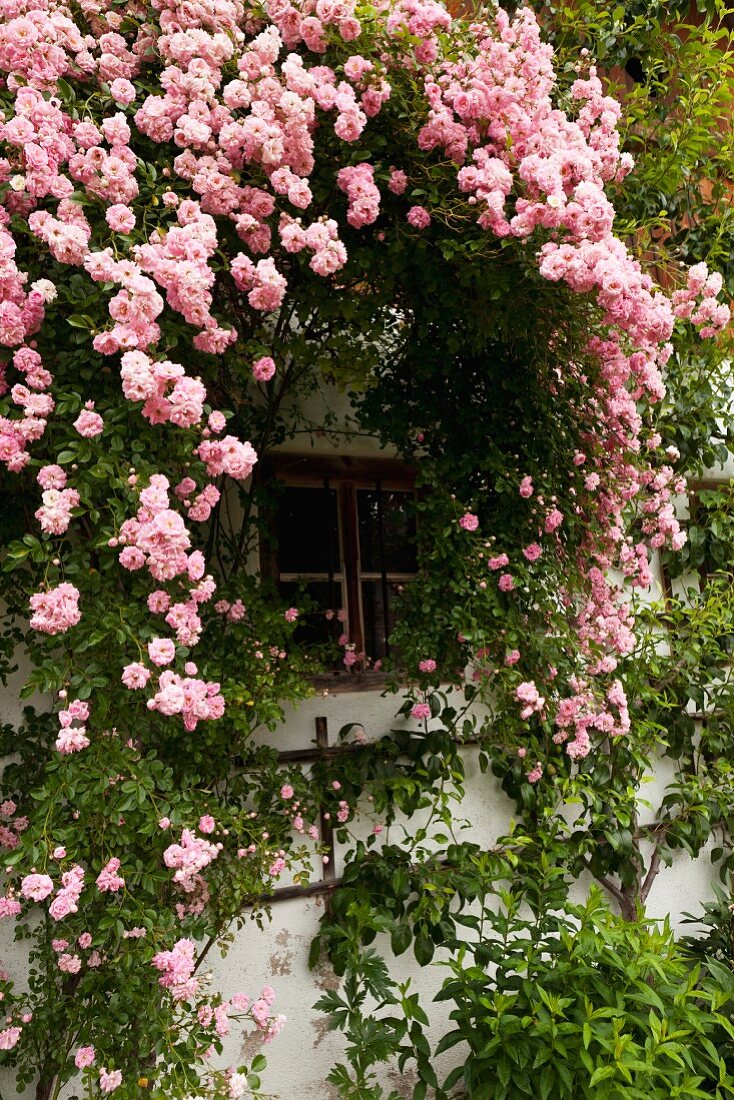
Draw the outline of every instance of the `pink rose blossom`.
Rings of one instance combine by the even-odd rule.
[[[175,644],[169,639],[158,638],[150,642],[147,647],[150,660],[157,666],[164,666],[172,662],[175,656]]]
[[[17,916],[22,912],[22,907],[16,898],[8,897],[0,897],[0,920]]]
[[[562,513],[556,508],[553,508],[547,515],[545,519],[544,528],[547,533],[550,533],[556,530],[562,523],[564,518]]]
[[[104,421],[100,415],[86,407],[79,415],[72,425],[83,438],[93,438],[102,433],[104,425]]]
[[[116,856],[109,860],[96,879],[96,884],[100,892],[115,893],[125,886],[125,879],[117,873],[120,867],[120,861]]]
[[[16,1026],[6,1028],[0,1032],[0,1050],[8,1051],[13,1049],[17,1045],[23,1028]]]
[[[122,1073],[118,1070],[112,1070],[108,1071],[102,1066],[99,1071],[99,1082],[100,1090],[105,1093],[110,1093],[116,1090],[122,1084]]]
[[[147,603],[149,610],[155,614],[165,614],[168,610],[170,606],[170,596],[164,590],[156,590],[149,595],[147,599]]]
[[[132,210],[128,207],[122,204],[116,204],[109,207],[105,213],[105,218],[109,226],[117,232],[124,233],[128,233],[135,227],[135,216]]]
[[[403,194],[407,187],[408,181],[407,174],[403,171],[398,169],[392,168],[390,174],[388,185],[388,189],[395,195],[399,195]]]
[[[46,465],[39,470],[37,477],[38,482],[44,490],[63,490],[67,482],[67,476],[65,471],[58,465],[53,464]]]
[[[253,364],[252,370],[253,378],[257,381],[261,381],[266,382],[272,379],[276,371],[276,367],[272,358],[267,356],[259,359]]]
[[[407,220],[412,227],[423,230],[431,224],[431,217],[427,210],[422,206],[418,205],[414,205],[409,210],[407,214]]]
[[[128,688],[133,690],[144,688],[150,678],[150,672],[145,666],[138,662],[134,662],[124,667],[121,679],[124,685]]]
[[[125,106],[132,102],[136,96],[135,88],[131,81],[124,78],[116,78],[110,84],[110,96],[118,103]]]
[[[42,901],[53,892],[54,886],[52,879],[48,875],[42,874],[29,874],[23,879],[21,885],[21,893],[24,898],[38,902]]]

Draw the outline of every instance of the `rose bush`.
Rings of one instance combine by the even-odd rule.
[[[434,488],[424,530],[447,560],[460,555],[451,600],[404,652],[418,671],[406,707],[423,723],[440,707],[431,686],[443,675],[457,680],[468,657],[509,716],[508,740],[524,791],[559,761],[576,762],[630,731],[628,700],[617,666],[634,648],[634,618],[608,573],[617,567],[633,587],[649,584],[648,548],[680,547],[684,539],[671,501],[680,479],[664,456],[652,419],[676,328],[714,337],[728,322],[719,278],[699,262],[669,297],[657,288],[613,230],[613,194],[633,165],[618,143],[619,108],[588,64],[570,86],[567,111],[557,102],[552,54],[530,10],[456,19],[433,0],[370,4],[339,0],[113,3],[4,0],[0,30],[0,286],[0,457],[7,502],[4,524],[5,672],[23,644],[34,667],[22,694],[50,699],[4,733],[2,914],[30,944],[30,993],[6,975],[0,1047],[23,1085],[35,1079],[40,1100],[78,1075],[90,1095],[239,1096],[260,1090],[260,1060],[223,1069],[214,1059],[235,1018],[271,1039],[281,1026],[269,987],[258,997],[212,990],[198,970],[209,949],[266,896],[286,867],[304,877],[314,854],[316,806],[333,784],[310,786],[278,769],[275,749],[254,745],[252,732],[278,723],[282,701],[305,695],[311,658],[291,643],[296,618],[247,572],[267,485],[258,458],[297,427],[297,399],[325,376],[366,388],[362,422],[420,457]],[[417,809],[435,777],[459,769],[446,738],[432,745],[429,732],[412,750],[425,775],[403,799]],[[559,659],[539,666],[514,638],[529,631],[552,637]],[[441,464],[469,420],[482,462]],[[472,417],[473,394],[496,391],[496,435]],[[361,787],[338,796],[339,823],[348,819]],[[543,753],[521,751],[528,728],[543,742]],[[408,596],[444,582],[437,566]],[[393,742],[396,784],[404,745]]]

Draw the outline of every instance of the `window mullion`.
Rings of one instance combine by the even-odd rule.
[[[382,485],[381,480],[377,478],[376,485],[378,520],[378,535],[380,566],[380,575],[382,595],[382,603],[385,654],[388,658],[390,654],[389,641],[389,624],[388,601],[389,597],[385,550],[384,518]]]
[[[355,486],[353,482],[343,482],[339,489],[342,521],[342,552],[347,598],[347,629],[350,643],[354,644],[357,654],[364,651],[364,631],[363,627],[360,582],[360,558],[357,501]]]

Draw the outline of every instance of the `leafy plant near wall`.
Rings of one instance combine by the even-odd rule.
[[[287,868],[303,879],[317,850],[316,808],[330,799],[346,820],[363,794],[395,829],[398,811],[429,820],[376,855],[379,822],[346,873],[347,1003],[333,1018],[358,1033],[358,1063],[342,1072],[338,1087],[359,1090],[372,1062],[390,1052],[389,1034],[367,1022],[363,986],[380,994],[386,966],[354,948],[384,931],[427,963],[435,945],[455,941],[453,899],[475,900],[485,892],[480,855],[458,842],[451,810],[463,775],[456,740],[473,736],[523,813],[517,859],[547,860],[559,882],[587,865],[628,908],[645,893],[634,801],[671,691],[685,692],[673,657],[667,680],[637,658],[655,651],[654,636],[619,608],[609,570],[617,566],[633,588],[647,586],[649,548],[681,548],[684,538],[670,501],[680,483],[656,417],[667,363],[717,337],[729,322],[720,277],[699,262],[661,292],[613,230],[614,204],[633,161],[620,150],[619,107],[586,61],[573,82],[557,87],[552,54],[530,9],[454,18],[432,0],[367,3],[148,3],[34,7],[8,1],[1,9],[0,316],[0,460],[14,505],[3,513],[3,676],[22,643],[33,667],[21,697],[39,703],[3,734],[3,891],[0,908],[30,952],[29,985],[4,976],[0,1057],[41,1100],[57,1100],[63,1088],[124,1098],[262,1095],[262,1057],[223,1068],[215,1059],[235,1021],[269,1041],[282,1027],[269,985],[258,997],[212,988],[201,969],[209,951],[253,912]],[[297,615],[248,573],[268,486],[257,456],[298,429],[299,403],[327,376],[363,392],[362,423],[421,459],[426,488],[421,576],[408,595],[400,640],[410,686],[402,713],[419,724],[345,756],[341,791],[332,772],[306,784],[253,736],[277,725],[284,703],[304,697],[312,661],[291,642]],[[677,803],[658,845],[662,857],[696,817],[701,787],[686,771],[685,814]],[[584,841],[564,831],[555,808],[571,796],[581,801]],[[462,683],[467,660],[477,672],[460,710],[437,681]],[[387,916],[364,893],[365,881],[383,882]],[[393,1027],[415,1044],[424,1077],[427,1054],[416,1028]],[[420,1026],[422,1009],[406,990],[400,1009]]]
[[[455,1024],[431,1050],[423,1030],[429,1019],[408,984],[398,984],[373,948],[357,950],[353,937],[361,923],[358,888],[348,887],[350,902],[339,906],[338,918],[327,930],[328,944],[338,972],[347,972],[342,990],[325,994],[318,1006],[348,1032],[347,1063],[334,1068],[330,1079],[345,1097],[385,1096],[376,1082],[375,1064],[392,1059],[417,1070],[416,1096],[490,1098],[540,1096],[668,1097],[727,1097],[734,1087],[731,1075],[734,1031],[730,1017],[734,980],[729,969],[696,939],[691,944],[703,958],[698,965],[668,927],[638,916],[630,920],[612,914],[597,888],[583,905],[570,905],[563,876],[526,838],[516,837],[514,850],[492,855],[467,849],[448,876],[435,866],[417,875],[412,886],[452,887],[448,933],[438,949],[441,964],[449,972],[436,998]],[[384,932],[391,926],[393,900],[374,877],[370,928]],[[398,927],[411,919],[411,905]],[[536,863],[524,862],[533,853]]]
[[[521,917],[519,898],[508,891],[463,922],[470,935],[451,944],[453,956],[439,998],[451,1004],[451,1017],[456,1026],[439,1044],[438,1052],[453,1048],[470,1050],[464,1064],[449,1073],[437,1095],[444,1097],[460,1082],[469,1097],[494,1098],[537,1094],[543,1097],[668,1097],[672,1092],[682,1097],[726,1097],[734,1088],[729,1074],[732,1028],[726,1010],[732,994],[731,973],[714,965],[714,974],[701,975],[674,941],[670,929],[631,923],[610,915],[598,894],[592,893],[585,906],[568,906],[558,914],[544,913],[536,920]]]

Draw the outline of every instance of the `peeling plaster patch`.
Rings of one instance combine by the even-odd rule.
[[[283,951],[281,952],[276,952],[270,956],[269,963],[270,973],[276,976],[289,976],[292,972],[292,965],[295,954],[291,951]]]
[[[322,957],[313,972],[314,981],[317,988],[323,991],[333,991],[338,989],[340,985],[340,979],[335,973],[331,965],[326,958]],[[313,1044],[314,1050],[320,1045],[331,1031],[328,1017],[320,1015],[310,1021],[312,1027],[316,1034],[316,1038]]]
[[[330,1020],[326,1017],[310,1020],[311,1026],[316,1034],[316,1037],[313,1043],[313,1050],[317,1049],[324,1039],[331,1033]]]
[[[415,1089],[418,1083],[418,1078],[414,1071],[410,1071],[405,1073],[400,1073],[398,1070],[392,1069],[387,1074],[388,1079],[393,1086],[400,1097],[409,1098],[413,1097],[415,1093]]]
[[[324,991],[335,991],[339,989],[341,982],[340,978],[336,974],[327,959],[322,957],[313,972],[315,984],[320,989]]]
[[[286,929],[282,929],[275,938],[275,943],[283,950],[277,950],[270,957],[270,972],[278,976],[291,976],[293,967],[293,962],[297,953],[302,956],[305,937],[291,933]],[[293,950],[286,950],[289,946],[293,946]]]
[[[244,1036],[241,1046],[241,1054],[244,1061],[249,1062],[260,1052],[263,1045],[263,1039],[261,1033],[258,1032]]]

